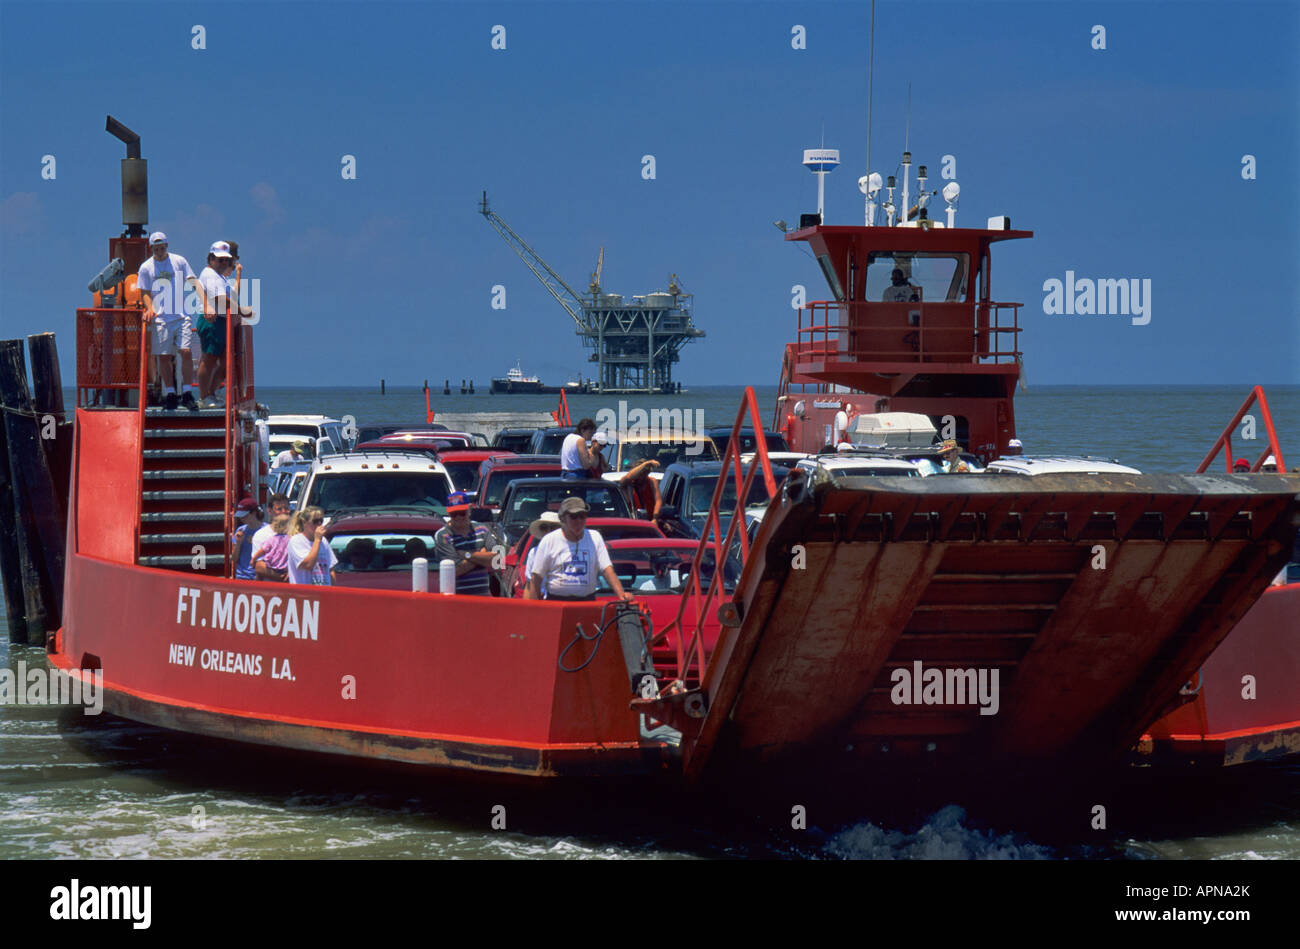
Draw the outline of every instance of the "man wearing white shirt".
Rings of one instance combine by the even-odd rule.
[[[192,410],[197,410],[198,406],[189,390],[195,380],[192,355],[193,325],[185,310],[184,298],[186,289],[192,285],[197,289],[201,304],[204,300],[202,287],[185,257],[168,253],[168,242],[165,234],[160,231],[151,234],[149,242],[152,254],[139,268],[137,281],[147,312],[153,316],[153,355],[157,361],[166,410],[173,411],[177,408],[174,359],[178,352],[181,357],[184,388],[181,403]]]
[[[624,590],[613,567],[603,540],[598,532],[587,530],[585,524],[590,509],[582,497],[569,497],[562,502],[559,510],[561,529],[549,533],[539,542],[524,595],[525,599],[540,599],[544,590],[548,599],[554,601],[593,600],[599,577],[603,576],[614,594],[623,601],[630,601],[634,596]]]

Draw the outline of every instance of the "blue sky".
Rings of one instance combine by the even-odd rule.
[[[60,335],[65,382],[72,385],[74,308],[90,304],[85,285],[106,261],[107,238],[120,232],[119,143],[102,129],[109,112],[139,133],[149,166],[151,221],[198,270],[213,239],[238,239],[247,275],[262,279],[257,378],[265,385],[397,384],[502,374],[514,361],[552,381],[589,368],[570,320],[475,209],[484,188],[498,213],[580,291],[605,246],[604,288],[630,296],[665,288],[671,272],[695,295],[696,322],[709,336],[686,347],[675,377],[687,384],[776,384],[782,346],[792,335],[791,286],[804,283],[815,300],[827,295],[816,264],[771,225],[816,208],[816,180],[799,165],[803,147],[838,146],[845,164],[827,179],[827,223],[862,223],[856,179],[866,167],[868,3],[744,3],[18,3],[0,0],[0,332],[7,338],[51,329]],[[1005,214],[1036,237],[996,248],[994,297],[1021,302],[1026,372],[1032,384],[1300,383],[1300,192],[1296,170],[1300,104],[1300,3],[879,3],[877,13],[872,169],[891,174],[903,149],[905,103],[911,82],[911,153],[935,173],[944,154],[955,155],[962,194],[958,226]],[[1044,315],[1044,280],[1077,277],[1151,279],[1152,322],[1134,327],[1126,317]],[[507,309],[491,309],[492,286],[506,286]],[[1242,180],[1242,156],[1255,155],[1257,178]],[[356,156],[356,180],[340,176],[343,155]],[[190,47],[195,23],[206,27],[206,50]],[[807,49],[791,48],[794,25],[806,27]],[[506,50],[490,48],[496,24],[506,27]],[[42,179],[42,156],[55,155],[56,178]],[[641,178],[644,154],[655,155],[655,180]],[[1094,25],[1106,27],[1106,50],[1092,49]]]

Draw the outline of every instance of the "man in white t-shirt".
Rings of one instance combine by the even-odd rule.
[[[289,584],[334,585],[334,569],[337,559],[325,538],[324,513],[320,507],[310,507],[298,513],[300,532],[291,536],[288,545],[288,564]]]
[[[177,406],[174,359],[177,354],[181,357],[184,388],[181,403],[192,410],[197,410],[198,406],[190,390],[194,382],[194,370],[192,353],[193,325],[186,311],[186,290],[192,286],[197,290],[200,313],[204,305],[203,289],[185,257],[168,253],[168,242],[165,234],[160,231],[151,234],[149,242],[152,254],[138,269],[138,284],[147,312],[153,314],[152,352],[157,362],[166,410],[173,411]]]
[[[524,598],[540,599],[544,590],[548,600],[593,600],[599,576],[603,576],[615,595],[623,601],[633,600],[632,594],[625,592],[613,567],[603,540],[598,532],[587,530],[585,524],[590,509],[582,497],[569,497],[562,502],[559,510],[561,530],[549,532],[538,544]]]

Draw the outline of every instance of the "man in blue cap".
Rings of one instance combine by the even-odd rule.
[[[435,556],[438,562],[448,558],[456,564],[456,594],[491,595],[490,573],[494,554],[488,546],[488,531],[483,525],[473,523],[469,517],[470,505],[465,492],[454,492],[449,494],[445,505],[448,518],[447,525],[435,534]]]

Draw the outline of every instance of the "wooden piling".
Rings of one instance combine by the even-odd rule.
[[[385,380],[381,378],[381,395],[387,394],[385,392]]]
[[[22,340],[2,340],[0,344],[0,404],[3,408],[8,469],[14,496],[14,513],[18,565],[26,611],[28,645],[39,646],[45,645],[45,634],[58,628],[60,623],[63,575],[63,544],[53,542],[61,533],[63,523],[44,449],[40,443],[40,430],[28,389]]]
[[[18,551],[15,517],[15,495],[9,469],[4,406],[0,404],[0,585],[3,589],[9,642],[26,644],[28,640],[26,610]]]

